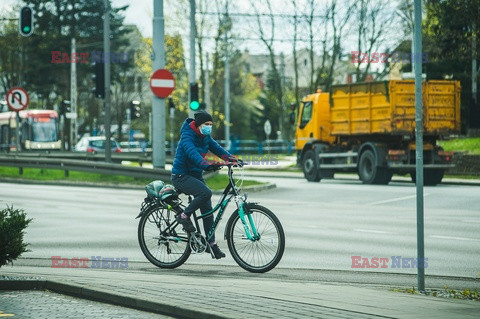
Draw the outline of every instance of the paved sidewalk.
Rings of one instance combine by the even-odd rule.
[[[216,276],[208,277],[208,272],[191,270],[188,275],[178,270],[167,270],[150,267],[135,271],[128,269],[69,269],[23,266],[15,266],[0,268],[0,275],[15,276],[32,276],[48,281],[45,286],[48,290],[140,309],[154,311],[177,317],[201,319],[230,318],[286,318],[459,318],[477,318],[480,311],[480,302],[454,300],[391,292],[387,287],[376,287],[354,286],[313,282],[309,283],[294,281],[275,281],[260,274],[251,274],[251,278],[226,278],[230,275],[226,269],[224,276]],[[0,289],[13,289],[13,284],[19,290],[25,283],[12,281],[4,282],[0,281]],[[222,271],[217,269],[215,275]]]
[[[0,291],[0,317],[9,317],[25,319],[63,319],[67,318],[71,319],[100,318],[104,319],[108,318],[141,319],[173,319],[173,317],[165,316],[156,314],[88,300],[63,295],[46,291]]]

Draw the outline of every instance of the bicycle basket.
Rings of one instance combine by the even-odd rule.
[[[170,184],[166,184],[162,181],[161,180],[157,180],[152,182],[147,185],[146,185],[145,189],[149,197],[154,197],[164,201],[167,199],[172,199],[178,197],[177,191],[176,190],[174,186]]]

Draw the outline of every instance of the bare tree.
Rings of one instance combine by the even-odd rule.
[[[382,42],[382,38],[393,23],[394,19],[394,14],[389,14],[388,9],[390,4],[387,2],[383,2],[368,0],[359,0],[356,13],[356,19],[358,23],[357,34],[357,49],[359,53],[359,60],[356,67],[356,72],[357,82],[364,81],[367,75],[369,74],[372,61],[372,53],[377,52]],[[365,65],[365,69],[361,67]]]
[[[322,84],[327,92],[333,83],[335,72],[335,67],[338,60],[339,60],[342,49],[342,42],[344,38],[346,27],[352,16],[356,6],[349,0],[343,2],[343,8],[347,8],[341,13],[337,6],[338,2],[335,0],[331,0],[329,4],[327,5],[325,15],[325,22],[323,23],[325,38],[321,40],[322,46],[322,57],[321,66],[316,70],[317,74],[315,82],[315,88]],[[330,27],[332,31],[330,37],[327,36],[329,28]]]
[[[271,2],[270,0],[267,0],[266,3],[268,10],[267,16],[269,20],[270,26],[270,35],[268,36],[265,31],[261,21],[261,15],[258,9],[255,4],[255,0],[250,0],[251,5],[254,10],[256,16],[257,26],[257,33],[261,41],[265,46],[269,54],[271,71],[272,77],[272,90],[276,97],[278,105],[279,111],[279,115],[278,126],[283,138],[285,132],[283,131],[284,125],[284,95],[282,83],[282,79],[277,67],[276,63],[276,59],[275,52],[273,44],[275,37],[275,19],[273,13]]]
[[[299,90],[298,71],[298,67],[297,46],[297,39],[298,31],[297,33],[299,23],[297,7],[297,0],[292,0],[293,10],[294,13],[293,20],[294,31],[292,47],[293,51],[293,66],[294,68],[295,98],[296,105],[299,105]]]

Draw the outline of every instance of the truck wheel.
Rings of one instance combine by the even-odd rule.
[[[313,150],[309,150],[305,153],[304,158],[302,164],[304,175],[307,180],[311,182],[319,182],[321,179],[319,171],[315,153]]]
[[[440,184],[444,176],[445,171],[440,169],[435,169],[431,170],[424,170],[424,185],[427,186],[436,186],[434,185]],[[416,183],[416,172],[412,172],[411,174],[411,178],[413,183]]]
[[[394,173],[386,168],[380,167],[376,165],[376,159],[374,153],[370,150],[365,150],[361,155],[359,163],[358,172],[360,178],[363,183],[368,184],[380,184],[385,185],[389,183]]]

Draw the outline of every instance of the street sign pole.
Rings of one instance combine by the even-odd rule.
[[[166,133],[165,106],[165,99],[154,95],[152,105],[152,153],[152,160],[154,168],[165,168],[165,137]],[[165,49],[164,45],[165,41],[164,26],[164,19],[163,0],[154,0],[153,34],[153,52],[152,56],[153,60],[153,70],[163,69],[165,66]]]
[[[418,291],[425,291],[425,283],[424,274],[425,276],[424,262],[425,258],[424,253],[424,199],[423,188],[424,184],[423,167],[423,124],[422,101],[422,24],[422,11],[421,0],[415,0],[414,7],[414,44],[415,98],[416,149],[416,195],[417,201],[416,205],[417,213],[417,238],[418,282]]]
[[[105,161],[107,162],[111,162],[111,131],[110,96],[110,9],[109,0],[104,0],[104,4],[105,8],[104,13],[104,57],[105,55],[104,64],[104,73],[105,91],[104,95],[105,115],[105,138],[106,136]]]
[[[20,152],[21,151],[20,146],[21,148],[20,141],[20,120],[19,111],[16,111],[16,152]]]

